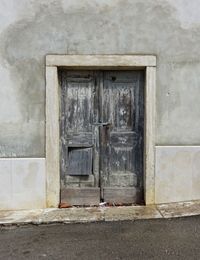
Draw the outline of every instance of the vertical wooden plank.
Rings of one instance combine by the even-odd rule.
[[[100,153],[99,136],[99,126],[94,124],[99,122],[99,116],[100,111],[99,102],[100,97],[99,92],[99,72],[95,71],[94,74],[94,80],[93,99],[94,104],[93,123],[93,130],[94,140],[94,144],[93,151],[94,149],[93,156],[93,167],[94,181],[94,185],[95,187],[99,187],[100,183],[100,171],[99,167],[100,161],[99,151]]]
[[[136,138],[137,140],[136,145],[134,149],[134,154],[135,168],[137,173],[137,182],[138,188],[139,190],[137,196],[141,198],[139,199],[144,202],[144,93],[145,85],[144,87],[145,81],[145,71],[143,71],[143,73],[138,74],[137,81],[135,88],[135,113],[134,128],[136,133],[138,134]]]
[[[66,75],[61,69],[58,74],[58,78],[60,87],[60,94],[59,98],[60,102],[59,121],[59,125],[60,129],[59,128],[60,134],[60,177],[61,181],[60,186],[62,186],[63,182],[63,175],[67,174],[66,173],[67,166],[68,160],[68,152],[65,148],[66,144],[66,135],[65,130],[67,126],[66,123],[66,118],[65,111],[67,110],[66,107],[67,94],[66,89],[67,88],[66,83],[67,76]],[[62,83],[64,82],[65,84]],[[63,155],[64,153],[64,157]]]
[[[110,195],[113,194],[113,201],[116,201],[115,195],[117,189],[124,190],[123,196],[125,200],[126,189],[132,187],[133,190],[137,188],[138,193],[143,194],[143,160],[139,157],[143,157],[143,124],[139,123],[143,120],[143,96],[144,82],[143,78],[144,76],[143,71],[104,71],[103,92],[103,122],[111,122],[111,127],[104,127],[102,134],[102,166],[102,189],[111,192]],[[144,201],[142,195],[139,200],[138,196],[132,196],[132,203]],[[105,201],[107,193],[103,192]]]
[[[103,199],[103,191],[102,187],[103,179],[103,158],[104,151],[103,138],[102,140],[103,134],[103,129],[100,125],[99,130],[99,136],[100,134],[99,140],[100,144],[99,151],[99,180],[100,194],[100,198]],[[98,74],[99,94],[99,122],[103,122],[103,97],[104,99],[103,90],[103,82],[104,72],[99,72]]]
[[[59,77],[61,90],[60,123],[60,136],[61,152],[60,156],[61,162],[61,202],[68,201],[67,194],[75,198],[70,201],[75,205],[81,205],[82,196],[86,196],[89,204],[90,197],[88,193],[84,195],[80,192],[87,188],[87,192],[95,187],[99,195],[99,167],[99,128],[98,124],[99,120],[98,91],[98,83],[97,76],[98,72],[83,70],[69,70],[63,69],[59,71]],[[97,204],[100,202],[100,197]]]
[[[156,89],[156,68],[154,67],[147,67],[146,69],[146,73],[145,96],[145,149],[144,153],[145,175],[145,201],[147,205],[156,203],[155,202],[155,171],[154,167],[155,154],[154,156],[155,150],[155,111]]]
[[[60,198],[59,196],[60,192],[60,180],[59,157],[59,93],[58,78],[57,67],[48,67],[47,65],[46,70],[46,155],[47,189],[47,207],[58,207]]]

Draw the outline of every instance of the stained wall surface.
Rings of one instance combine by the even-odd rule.
[[[39,1],[33,0],[0,0],[0,7],[0,138],[0,158],[45,158],[45,54],[153,54],[157,56],[156,119],[156,144],[167,150],[166,146],[196,146],[200,145],[200,111],[199,107],[200,99],[200,50],[199,46],[200,38],[200,7],[199,0],[103,0],[43,0]],[[159,157],[156,163],[159,169],[163,157]],[[200,199],[200,190],[195,198]],[[184,200],[193,198],[188,195]]]

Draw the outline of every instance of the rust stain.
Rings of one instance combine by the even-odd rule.
[[[62,202],[59,204],[59,208],[68,208],[72,207],[72,205],[66,202]]]

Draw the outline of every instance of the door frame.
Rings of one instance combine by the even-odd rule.
[[[47,55],[46,58],[46,206],[55,208],[59,206],[60,200],[60,145],[59,122],[59,111],[60,89],[58,78],[58,71],[59,67],[64,67],[69,69],[102,70],[131,70],[144,69],[145,73],[144,100],[144,108],[145,112],[144,117],[144,191],[145,203],[146,205],[155,204],[155,123],[156,115],[155,111],[156,101],[156,56],[152,55]]]

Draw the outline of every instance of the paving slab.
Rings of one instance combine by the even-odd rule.
[[[96,207],[84,208],[77,208],[73,207],[75,208],[61,209],[51,209],[45,210],[39,219],[39,223],[47,223],[56,222],[75,223],[94,222],[100,221],[104,220],[104,215],[100,208]]]
[[[0,224],[16,224],[37,223],[38,221],[38,220],[43,213],[44,210],[42,209],[37,209],[33,210],[28,210],[10,211],[0,211]]]
[[[78,208],[56,209],[54,208],[50,209],[32,210],[12,211],[8,211],[0,212],[0,224],[22,224],[31,223],[35,224],[50,223],[57,222],[74,223],[78,223],[91,222],[100,221],[104,219],[103,213],[102,213],[101,209],[93,207],[89,207],[91,208]]]
[[[162,216],[155,206],[134,206],[136,207],[131,206],[127,206],[127,207],[109,207],[105,209],[105,221],[113,221],[128,220],[143,219],[147,219],[162,218]]]
[[[200,215],[200,201],[194,201],[190,202],[181,202],[177,203],[163,204],[157,205],[157,208],[160,212],[164,218],[182,217],[189,216]]]

